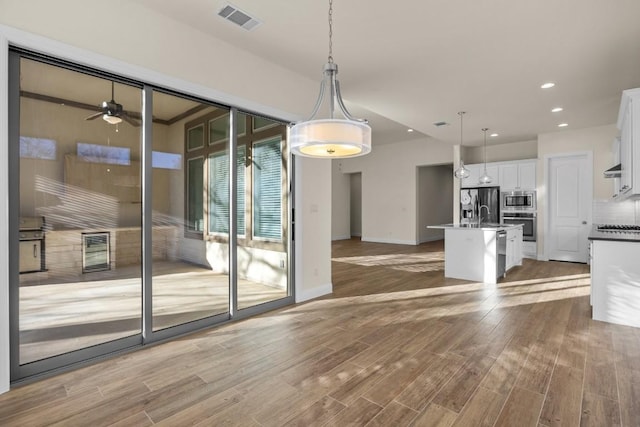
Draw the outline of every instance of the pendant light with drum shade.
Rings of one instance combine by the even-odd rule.
[[[329,12],[328,16],[329,28],[329,48],[328,61],[324,67],[324,75],[320,87],[320,92],[313,111],[309,119],[295,124],[290,128],[289,138],[291,149],[294,154],[307,157],[324,158],[345,158],[365,155],[371,151],[371,129],[366,120],[354,118],[347,110],[341,96],[339,83],[336,77],[338,70],[337,64],[333,61],[332,53],[333,1],[329,0]],[[323,103],[325,96],[325,90],[329,91],[327,100],[329,108],[329,117],[324,119],[316,119],[315,117]],[[335,118],[335,112],[336,104],[344,118]]]
[[[483,175],[479,178],[479,183],[482,184],[488,184],[492,182],[492,177],[489,176],[487,172],[486,165],[486,134],[489,129],[487,128],[483,128],[482,130],[484,133],[484,171]]]
[[[464,165],[464,163],[461,158],[460,162],[460,166],[454,171],[454,176],[459,179],[465,179],[470,176],[470,172]],[[463,144],[463,116],[467,112],[461,111],[457,113],[460,117],[460,147],[462,150]]]

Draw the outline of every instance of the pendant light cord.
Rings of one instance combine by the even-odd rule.
[[[333,21],[332,17],[333,13],[333,0],[329,0],[328,25],[329,23],[329,46],[328,63],[333,63],[332,48],[332,36],[333,32],[332,29]]]
[[[484,165],[485,175],[486,173],[486,133],[488,129],[489,128],[483,128],[482,130],[484,133]]]
[[[463,111],[461,111],[457,113],[460,117],[461,126],[460,127],[460,133],[461,135],[460,140],[460,144],[462,148],[463,144],[463,115],[466,113]]]

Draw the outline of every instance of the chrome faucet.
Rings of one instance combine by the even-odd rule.
[[[479,209],[478,216],[478,224],[480,224],[483,222],[482,217],[482,208],[485,208],[487,212],[487,218],[490,214],[489,207],[486,205],[481,205]]]

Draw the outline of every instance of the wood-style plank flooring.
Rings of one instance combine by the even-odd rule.
[[[343,426],[347,425],[390,426],[640,426],[640,329],[590,320],[588,265],[527,260],[496,286],[443,278],[443,242],[411,246],[377,244],[348,240],[333,243],[333,295],[230,324],[128,354],[11,390],[0,397],[0,426],[56,426],[222,426]]]

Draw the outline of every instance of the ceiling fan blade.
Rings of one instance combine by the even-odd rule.
[[[140,125],[140,123],[139,123],[130,117],[125,113],[121,113],[119,117],[131,125],[135,127],[139,127]]]
[[[85,118],[85,120],[93,120],[103,115],[103,112],[98,112],[96,113],[91,115]]]

